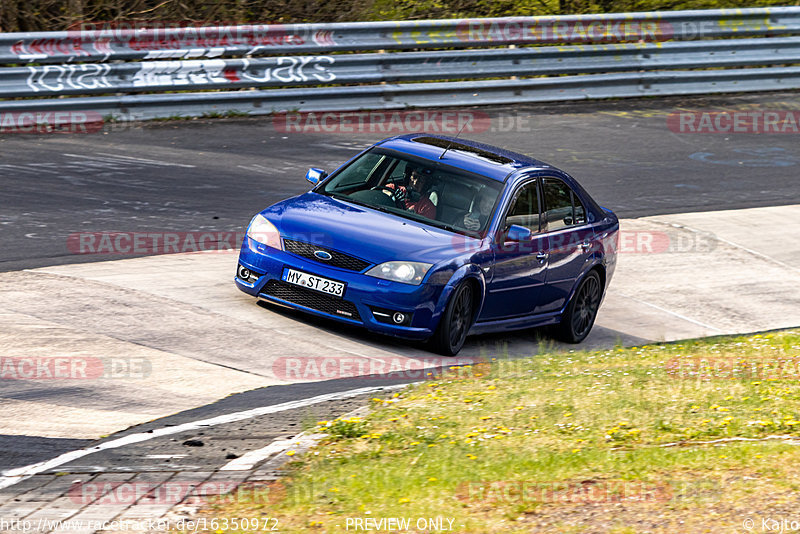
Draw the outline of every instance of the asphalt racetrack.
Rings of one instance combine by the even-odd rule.
[[[253,215],[270,204],[309,189],[302,177],[309,166],[332,170],[369,144],[399,131],[326,132],[303,123],[304,132],[287,132],[287,122],[264,117],[248,119],[174,121],[111,126],[99,134],[0,135],[0,270],[7,271],[51,265],[121,258],[118,254],[80,256],[68,249],[68,236],[81,232],[126,231],[241,231]],[[767,95],[573,103],[476,109],[475,128],[466,127],[463,136],[531,155],[570,172],[603,205],[611,208],[622,218],[674,213],[792,204],[800,198],[797,176],[800,152],[795,134],[705,134],[673,132],[667,117],[679,111],[774,109],[798,108],[797,93]]]
[[[278,119],[262,117],[114,125],[94,134],[0,135],[0,357],[114,357],[122,376],[88,381],[0,381],[0,470],[19,467],[82,447],[103,436],[143,424],[172,424],[382,383],[353,377],[288,376],[281,369],[281,358],[398,358],[423,362],[432,356],[424,348],[259,304],[232,285],[237,252],[153,255],[76,249],[78,236],[99,232],[242,232],[252,216],[267,205],[310,189],[303,176],[309,166],[332,170],[376,140],[402,131],[291,131]],[[634,247],[625,254],[585,348],[800,326],[800,249],[796,236],[800,228],[800,146],[796,134],[690,133],[676,131],[670,117],[681,111],[799,109],[797,92],[754,95],[572,103],[463,110],[483,120],[481,128],[466,128],[462,136],[535,156],[569,172],[603,205],[615,210],[630,236],[662,235],[683,246],[652,255]],[[460,357],[476,358],[503,352],[513,357],[537,353],[541,339],[538,332],[470,337]],[[274,438],[291,436],[296,421],[287,415],[249,433]],[[117,463],[133,462],[123,454]]]

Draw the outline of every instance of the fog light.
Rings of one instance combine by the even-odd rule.
[[[413,318],[413,312],[401,312],[394,310],[383,308],[374,307],[370,306],[374,319],[379,322],[386,324],[393,324],[397,326],[410,326]]]
[[[248,268],[242,265],[238,265],[237,270],[237,277],[241,280],[245,282],[253,284],[253,283],[257,282],[261,274],[252,271]]]

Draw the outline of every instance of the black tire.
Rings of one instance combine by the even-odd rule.
[[[570,343],[579,343],[585,339],[591,330],[595,320],[603,292],[600,277],[596,271],[592,269],[584,278],[570,301],[556,330],[556,335],[560,340]]]
[[[474,312],[473,300],[473,286],[467,282],[462,282],[454,291],[449,301],[435,333],[431,340],[431,344],[436,352],[449,356],[455,356],[461,349],[471,326]]]

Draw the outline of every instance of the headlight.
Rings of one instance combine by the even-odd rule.
[[[377,265],[365,273],[366,274],[378,278],[400,282],[415,285],[419,285],[427,272],[433,264],[418,262],[391,261]]]
[[[257,214],[252,220],[247,231],[247,236],[258,242],[273,248],[282,250],[279,232],[273,224],[260,214]]]

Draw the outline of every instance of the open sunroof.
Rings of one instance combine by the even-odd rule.
[[[444,149],[462,152],[502,165],[513,163],[513,160],[486,150],[483,150],[475,147],[452,141],[433,137],[422,136],[413,138],[412,141],[438,147]]]

